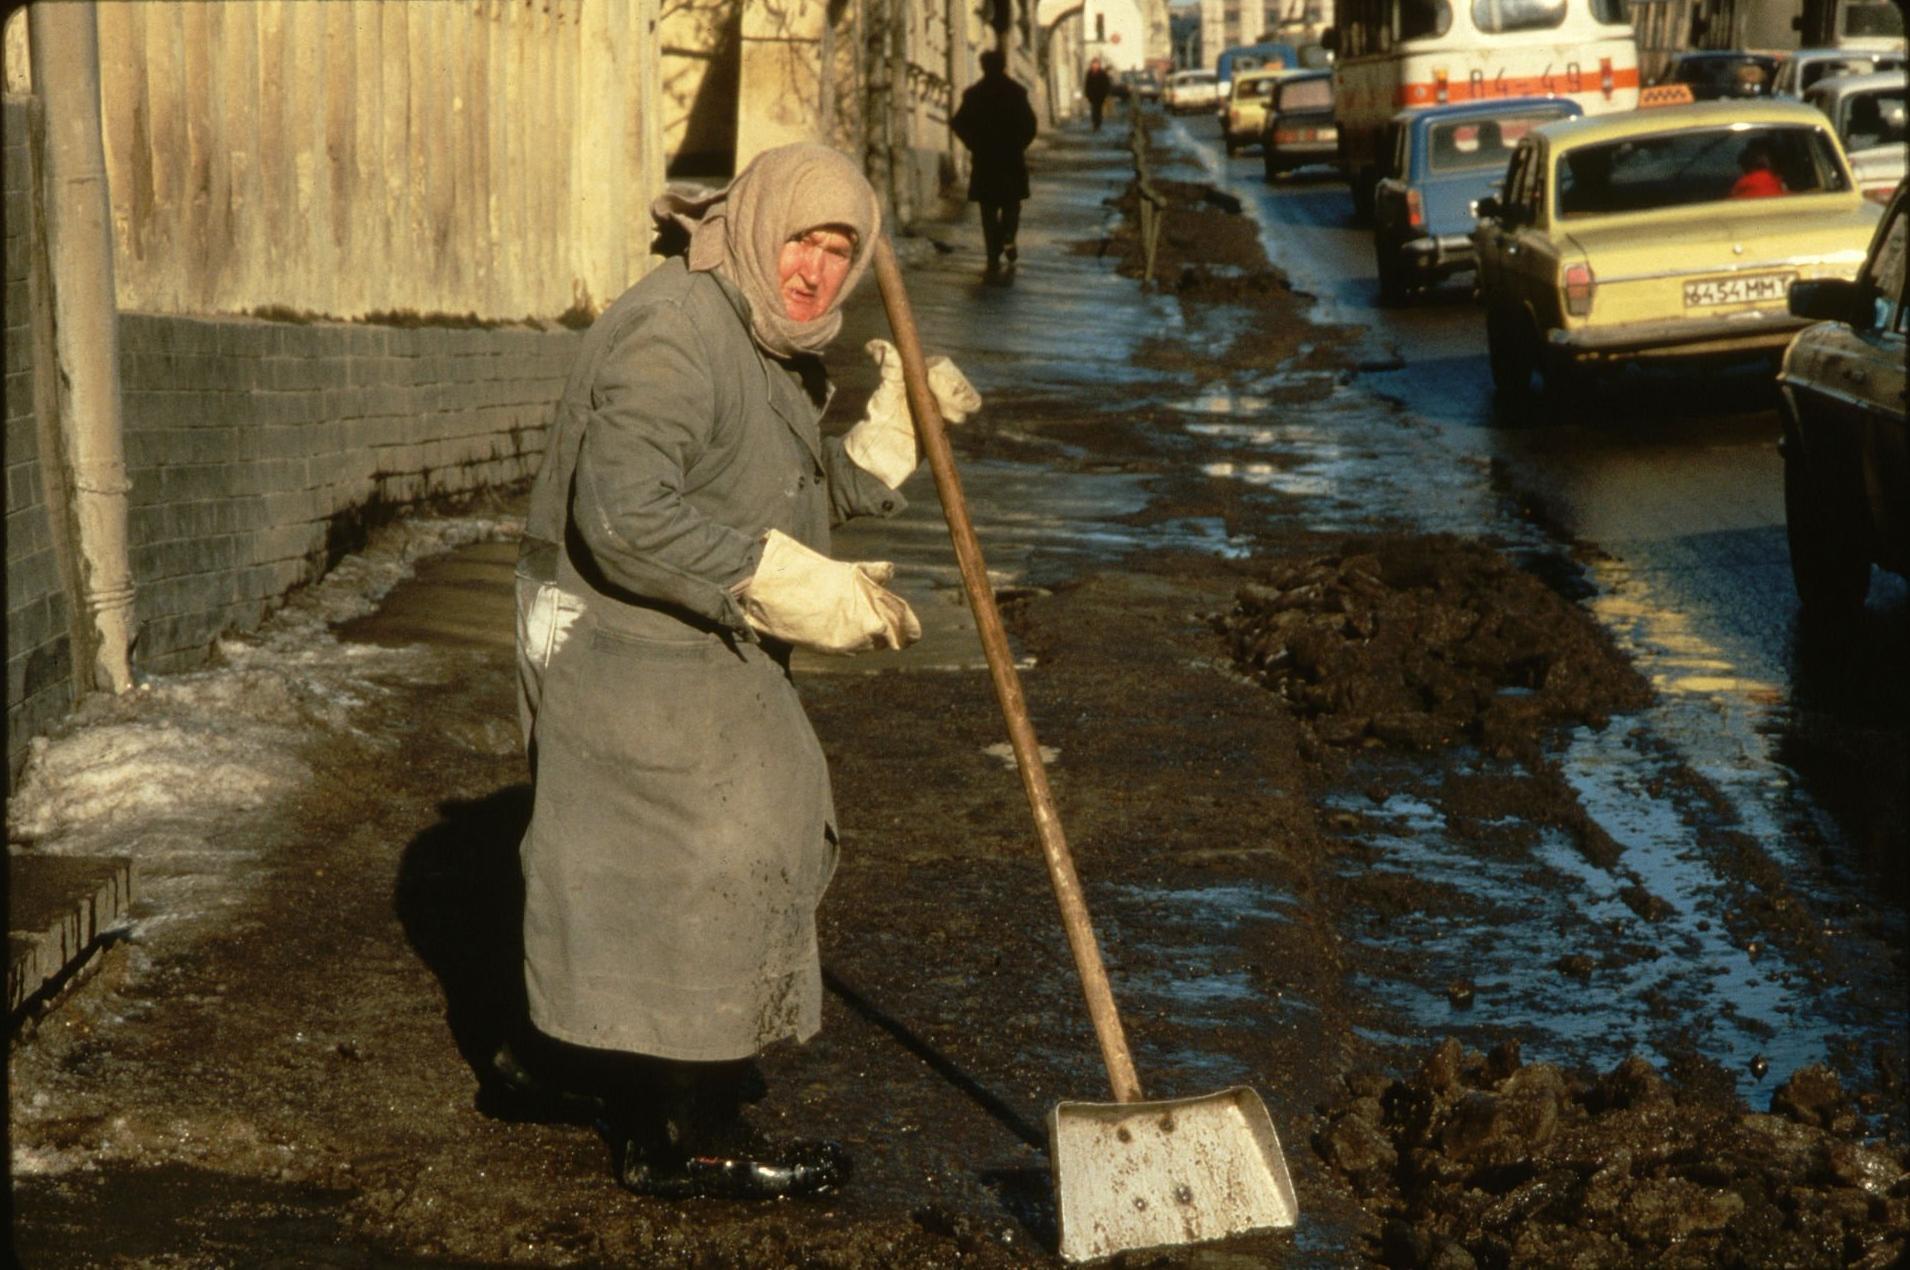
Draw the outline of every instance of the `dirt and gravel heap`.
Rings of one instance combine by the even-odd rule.
[[[1448,1038],[1410,1079],[1352,1075],[1313,1141],[1317,1151],[1382,1217],[1377,1258],[1388,1266],[1825,1265],[1880,1267],[1902,1264],[1910,1221],[1910,1153],[1855,1141],[1857,1113],[1833,1074],[1819,1065],[1801,1069],[1773,1093],[1770,1114],[1747,1112],[1741,1102],[1698,1081],[1675,1083],[1635,1056],[1598,1079],[1575,1079],[1546,1063],[1522,1064],[1514,1041],[1483,1055]]]
[[[1353,540],[1338,551],[1274,565],[1266,581],[1242,585],[1233,611],[1218,620],[1239,666],[1293,705],[1315,740],[1333,747],[1380,743],[1425,750],[1464,740],[1505,756],[1534,754],[1543,729],[1570,722],[1602,726],[1612,714],[1640,708],[1649,698],[1649,688],[1588,616],[1534,575],[1522,571],[1485,545],[1447,536]]]

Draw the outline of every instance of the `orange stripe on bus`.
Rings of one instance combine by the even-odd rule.
[[[1594,63],[1579,70],[1577,88],[1570,87],[1570,73],[1554,72],[1547,75],[1474,79],[1454,77],[1446,81],[1446,103],[1509,97],[1564,95],[1579,96],[1603,92],[1603,71]],[[1395,92],[1395,105],[1402,107],[1429,106],[1437,103],[1437,80],[1400,85]],[[1612,90],[1635,89],[1640,83],[1636,67],[1619,67],[1610,72]]]

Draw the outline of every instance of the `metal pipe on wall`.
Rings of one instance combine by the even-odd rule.
[[[101,129],[97,17],[93,3],[34,3],[28,11],[31,76],[45,106],[46,164],[42,187],[53,294],[60,430],[69,466],[82,592],[77,599],[95,637],[90,653],[93,687],[118,693],[131,689],[135,594],[128,548],[128,480],[123,442],[110,201]]]

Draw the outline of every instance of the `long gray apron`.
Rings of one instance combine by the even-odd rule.
[[[837,861],[834,815],[824,757],[787,674],[786,653],[755,642],[728,592],[731,564],[716,567],[697,522],[726,524],[750,541],[771,525],[826,552],[830,519],[897,509],[902,500],[848,462],[838,439],[819,436],[817,407],[787,368],[763,358],[749,338],[738,296],[673,263],[662,267],[609,309],[586,340],[550,439],[551,471],[540,474],[520,568],[520,608],[554,596],[567,621],[541,624],[538,646],[520,649],[526,723],[535,749],[535,808],[521,852],[526,889],[525,970],[532,1021],[548,1035],[586,1045],[703,1062],[744,1057],[781,1038],[805,1039],[819,1030],[821,987],[814,914]],[[686,533],[652,523],[645,532],[663,547],[625,552],[610,524],[616,509],[663,486],[682,490]],[[707,433],[680,439],[691,412],[669,410],[672,399],[708,401],[716,400]],[[705,349],[709,378],[679,357],[675,377],[653,369],[672,346]],[[650,447],[651,414],[676,429],[676,445]],[[694,559],[670,555],[676,542],[703,543]],[[564,545],[539,539],[561,521]],[[653,452],[686,457],[659,467]],[[605,437],[629,438],[610,453]]]

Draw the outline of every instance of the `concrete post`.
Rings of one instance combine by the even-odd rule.
[[[82,588],[79,605],[90,622],[97,646],[81,652],[91,655],[93,686],[116,693],[130,690],[135,596],[128,551],[128,480],[123,447],[110,203],[100,122],[98,35],[93,3],[32,4],[28,14],[32,79],[45,103],[47,161],[43,187],[55,327],[60,428],[70,465]]]

